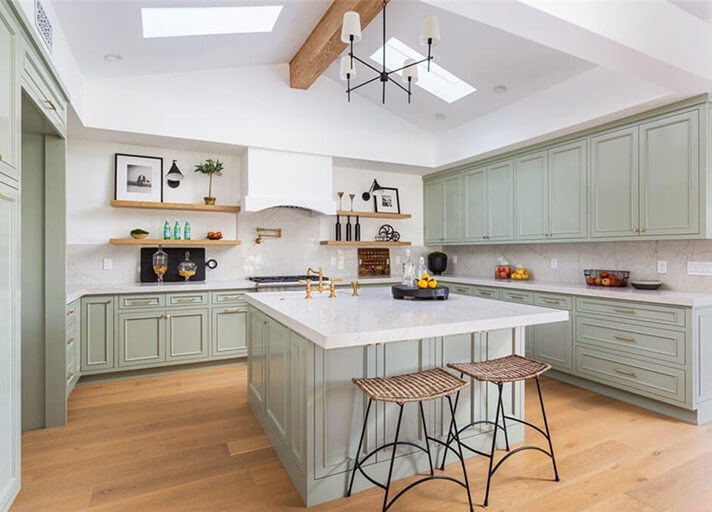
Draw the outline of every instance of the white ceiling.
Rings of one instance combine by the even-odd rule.
[[[329,6],[331,0],[278,0],[273,2],[241,0],[60,0],[52,3],[82,73],[86,79],[128,75],[180,72],[288,62]],[[276,5],[285,5],[272,33],[218,35],[145,39],[142,34],[141,7],[193,7],[245,5]],[[110,53],[122,55],[123,61],[108,63],[103,56]]]
[[[706,21],[712,20],[712,0],[671,0],[671,2],[694,16]]]
[[[415,86],[411,104],[407,104],[407,95],[394,84],[387,85],[385,108],[411,122],[428,130],[437,132],[449,129],[544,89],[593,67],[590,63],[497,29],[428,5],[410,0],[392,0],[387,7],[387,39],[393,36],[424,55],[427,50],[419,45],[422,18],[433,13],[440,19],[441,42],[433,51],[436,63],[474,87],[477,91],[451,104]],[[374,66],[369,57],[382,46],[382,18],[380,14],[363,32],[363,40],[355,46],[354,53]],[[381,82],[375,82],[360,89],[354,93],[381,104]],[[357,84],[374,76],[374,72],[356,62],[358,74]],[[339,78],[339,60],[326,71],[326,76],[346,86]],[[493,89],[499,84],[507,86],[508,92],[498,95]],[[444,114],[446,119],[436,119],[436,114]]]

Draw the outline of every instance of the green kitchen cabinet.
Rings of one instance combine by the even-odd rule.
[[[534,240],[547,238],[549,227],[548,194],[548,151],[542,151],[520,157],[516,161],[516,174],[517,194],[516,205],[517,209],[516,238],[522,240]]]
[[[172,310],[166,314],[166,360],[173,361],[188,359],[192,361],[202,359],[206,359],[209,355],[209,311],[206,307],[201,309],[180,309]]]
[[[81,332],[81,373],[116,368],[114,349],[114,298],[110,296],[90,296],[82,299],[81,322],[82,327]]]
[[[247,355],[247,306],[238,306],[236,307],[224,307],[220,308],[214,307],[212,311],[212,331],[211,354],[212,358],[225,357],[241,357]]]
[[[563,309],[569,311],[570,315],[568,321],[531,326],[527,333],[530,337],[531,350],[534,358],[550,364],[557,370],[568,372],[573,371],[573,320],[572,316],[573,302],[570,296],[551,294],[536,293],[534,297],[535,304],[555,309]]]
[[[18,33],[18,29],[5,4],[0,3],[0,175],[2,174],[19,181],[20,130],[19,119],[19,111],[20,99],[18,77],[18,55],[21,38]]]
[[[587,237],[587,140],[582,140],[561,145],[548,150],[548,228],[549,238],[566,239],[583,238]]]
[[[440,244],[444,239],[444,197],[443,192],[444,188],[442,179],[437,179],[432,181],[426,181],[424,184],[424,235],[426,244]]]
[[[449,242],[459,241],[460,237],[460,223],[461,211],[460,207],[461,201],[460,175],[455,176],[448,176],[443,181],[443,192],[444,196],[443,201],[443,242]]]
[[[699,112],[695,110],[659,119],[640,125],[639,132],[640,141],[639,152],[640,174],[639,191],[640,197],[639,202],[640,212],[639,231],[641,236],[697,234],[700,232],[700,189],[699,136]]]
[[[266,334],[267,317],[259,311],[254,308],[250,307],[248,311],[248,384],[249,398],[260,410],[264,410],[265,394],[266,364]]]
[[[479,169],[469,170],[464,173],[462,178],[463,192],[464,196],[463,201],[463,233],[465,241],[479,242],[486,239],[487,229],[487,168],[477,168]]]
[[[487,169],[487,240],[497,240],[506,241],[514,239],[514,194],[513,161],[510,159],[490,165]]]
[[[634,126],[591,137],[590,141],[591,153],[591,176],[589,194],[591,207],[590,218],[590,233],[592,237],[630,237],[637,236],[639,223],[639,196],[638,187],[639,179],[638,156],[638,127]]]
[[[266,376],[268,385],[266,390],[265,411],[267,416],[283,444],[287,444],[290,395],[289,384],[290,356],[290,331],[283,325],[271,319],[267,319],[267,323],[265,327],[265,335],[267,354],[267,369]]]
[[[117,315],[118,325],[118,348],[119,352],[118,367],[137,367],[154,365],[166,361],[165,344],[166,314],[162,311],[133,312],[121,313]]]

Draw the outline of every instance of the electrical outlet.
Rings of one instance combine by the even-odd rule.
[[[113,264],[112,259],[108,258],[104,258],[103,261],[103,270],[112,270],[113,266]]]
[[[688,275],[701,275],[705,276],[712,275],[712,262],[688,262],[687,271]]]
[[[551,258],[551,262],[550,263],[551,269],[558,269],[558,259],[556,258]]]
[[[667,274],[668,270],[667,269],[667,261],[663,260],[659,260],[657,263],[657,273],[660,274]]]
[[[457,255],[453,255],[452,259],[453,263],[457,264],[456,263],[458,262],[458,257]]]

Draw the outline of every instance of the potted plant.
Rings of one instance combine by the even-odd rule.
[[[222,171],[224,168],[223,163],[218,160],[220,159],[213,160],[208,158],[203,164],[197,165],[194,171],[209,176],[209,192],[207,197],[204,197],[205,205],[214,205],[216,201],[216,197],[212,197],[212,184],[213,176],[222,176]]]

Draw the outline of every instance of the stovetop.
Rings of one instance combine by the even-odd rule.
[[[305,280],[318,281],[318,276],[312,275],[308,276],[306,275],[279,275],[275,276],[259,276],[249,277],[248,279],[258,284],[287,283],[297,283],[298,281]],[[323,278],[325,281],[329,279],[325,276]]]

